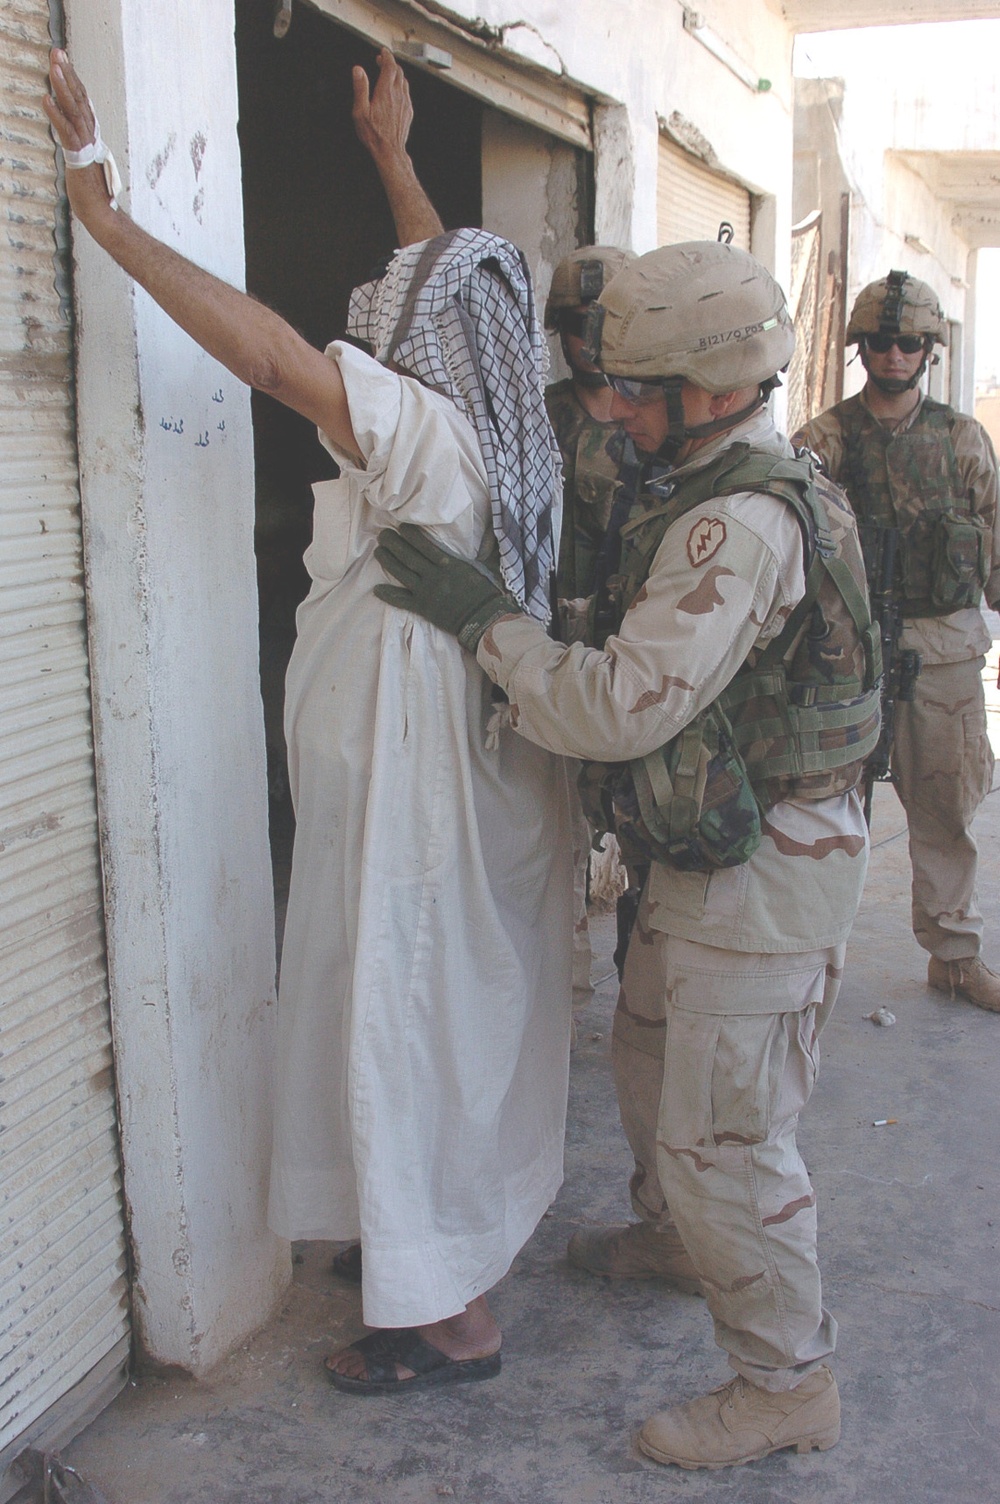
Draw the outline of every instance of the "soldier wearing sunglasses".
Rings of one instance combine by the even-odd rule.
[[[844,486],[857,514],[874,594],[888,535],[896,554],[890,587],[901,609],[900,651],[918,653],[922,662],[912,701],[896,700],[890,775],[907,816],[912,870],[913,934],[929,954],[928,985],[1000,1013],[1000,979],[980,958],[984,924],[976,896],[977,848],[970,825],[992,782],[993,759],[986,727],[982,672],[990,638],[979,608],[984,595],[991,608],[1000,603],[1000,537],[997,533],[997,461],[982,425],[925,395],[920,384],[935,344],[947,345],[947,324],[933,288],[902,271],[894,271],[860,292],[848,323],[847,342],[856,344],[868,378],[864,390],[812,420],[793,438],[819,454],[831,476]]]

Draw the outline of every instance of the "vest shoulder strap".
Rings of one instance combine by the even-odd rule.
[[[925,395],[918,420],[925,418],[935,426],[946,427],[950,430],[954,425],[957,415],[950,406]]]
[[[762,450],[754,450],[748,443],[742,442],[731,446],[709,466],[681,482],[660,507],[645,511],[622,528],[623,535],[648,528],[641,551],[648,568],[668,527],[697,506],[713,498],[746,491],[770,494],[792,506],[804,530],[807,556],[817,548],[831,550],[825,512],[815,490],[813,463],[807,458],[787,458]]]
[[[800,493],[811,469],[807,461],[788,460],[765,451],[754,450],[744,441],[730,446],[709,465],[680,481],[659,505],[650,507],[647,502],[640,503],[621,529],[622,541],[628,552],[628,564],[623,557],[624,589],[619,603],[622,616],[647,579],[656,553],[668,528],[695,507],[713,498],[748,490],[765,490],[793,505],[804,527],[807,559],[810,551],[812,518],[807,523],[803,517]]]

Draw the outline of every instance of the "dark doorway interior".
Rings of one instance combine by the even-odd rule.
[[[319,347],[344,333],[349,293],[396,245],[392,221],[373,163],[355,138],[351,117],[353,64],[365,66],[374,81],[376,50],[302,2],[295,6],[290,30],[281,41],[273,36],[274,0],[242,0],[235,12],[248,290],[288,319],[312,343]],[[255,527],[260,615],[260,663],[267,736],[272,852],[280,929],[286,895],[293,827],[281,726],[284,673],[294,636],[294,613],[309,584],[301,558],[311,536],[311,482],[337,474],[336,468],[307,422],[266,396],[254,392]],[[415,112],[409,147],[418,173],[447,228],[481,224],[481,105],[435,77],[410,69],[409,76]]]

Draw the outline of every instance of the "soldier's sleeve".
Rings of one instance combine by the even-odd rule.
[[[500,620],[484,636],[477,651],[481,667],[505,690],[511,705],[511,723],[523,736],[553,751],[587,759],[616,762],[644,755],[669,740],[721,691],[748,657],[757,639],[778,632],[802,591],[801,534],[791,510],[772,497],[756,495],[741,509],[741,497],[706,503],[669,528],[645,584],[627,613],[618,635],[609,639],[603,652],[579,643],[566,646],[553,642],[536,622],[521,616]]]
[[[965,485],[971,509],[985,520],[991,531],[992,544],[990,572],[984,591],[986,602],[994,610],[1000,603],[1000,507],[998,503],[998,472],[997,459],[989,434],[976,420],[964,416],[956,423],[953,433],[956,460]]]
[[[816,417],[800,428],[790,439],[796,449],[804,447],[812,451],[821,460],[825,473],[835,481],[839,481],[843,458],[843,436],[839,422],[831,410]]]

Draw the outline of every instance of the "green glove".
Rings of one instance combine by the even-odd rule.
[[[474,654],[483,635],[500,617],[524,613],[523,607],[505,589],[500,580],[480,562],[463,559],[437,544],[422,528],[404,522],[398,531],[386,528],[380,532],[375,558],[401,585],[376,585],[374,592],[379,599],[423,617],[456,637],[465,649]]]

